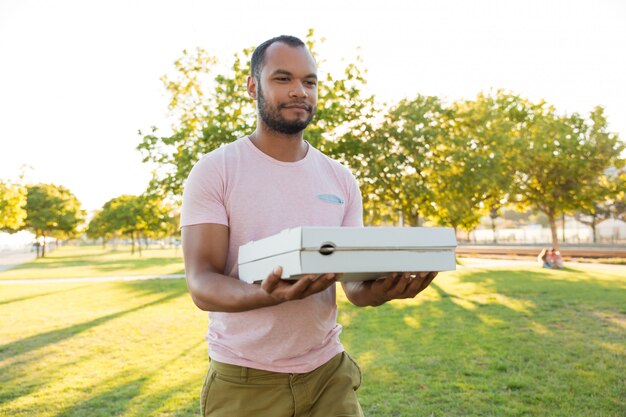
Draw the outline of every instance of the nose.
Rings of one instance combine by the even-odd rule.
[[[290,91],[290,96],[296,98],[294,97],[299,97],[304,98],[308,97],[304,84],[300,81],[296,81],[291,90]]]

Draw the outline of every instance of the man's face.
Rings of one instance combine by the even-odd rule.
[[[317,83],[316,66],[308,50],[302,47],[292,47],[282,43],[278,42],[271,45],[266,51],[265,60],[257,85],[257,106],[261,120],[272,130],[289,135],[298,133],[305,129],[314,117],[317,100]]]

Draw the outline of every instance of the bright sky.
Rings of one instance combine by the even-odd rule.
[[[183,50],[201,46],[227,64],[234,53],[282,33],[304,37],[308,28],[314,28],[317,36],[327,39],[320,51],[330,70],[339,67],[341,57],[352,59],[359,45],[371,91],[383,102],[421,94],[437,95],[449,101],[475,97],[478,92],[492,87],[509,89],[533,100],[544,98],[563,112],[587,113],[596,105],[605,105],[611,129],[626,140],[626,2],[621,0],[457,1],[388,1],[342,0],[305,2],[224,0],[220,1],[93,0],[0,0],[0,179],[16,179],[22,165],[30,165],[25,178],[31,182],[48,182],[66,186],[79,198],[87,210],[97,209],[108,200],[125,193],[139,194],[146,188],[151,173],[135,149],[140,140],[137,131],[155,125],[168,130],[167,97],[159,77],[172,72],[173,64]]]

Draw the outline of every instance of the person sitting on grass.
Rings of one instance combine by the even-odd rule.
[[[556,269],[560,269],[564,268],[564,264],[563,259],[559,251],[554,248],[553,248],[549,251],[547,259],[549,264],[551,268]]]
[[[541,250],[541,251],[537,258],[540,265],[544,268],[550,268],[552,267],[550,263],[548,258],[549,254],[549,249],[545,248]]]

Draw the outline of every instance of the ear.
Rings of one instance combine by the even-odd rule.
[[[255,100],[257,99],[257,82],[256,78],[250,75],[247,79],[247,91],[249,96]]]

